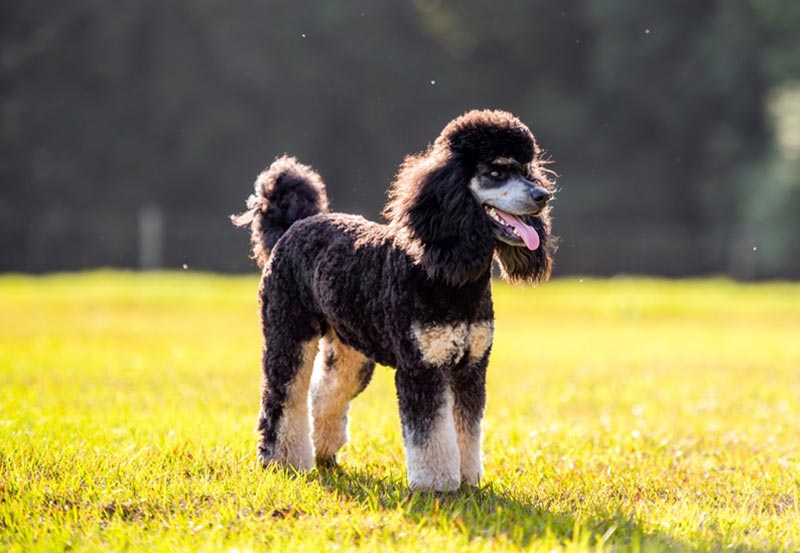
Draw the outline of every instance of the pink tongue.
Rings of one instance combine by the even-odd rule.
[[[522,239],[528,249],[532,251],[537,249],[540,244],[540,239],[538,234],[534,228],[524,223],[520,219],[513,215],[504,212],[499,209],[495,208],[496,212],[503,221],[514,228]]]

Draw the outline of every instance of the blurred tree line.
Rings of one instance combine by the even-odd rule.
[[[793,0],[518,0],[295,2],[196,0],[105,2],[98,0],[13,0],[0,4],[0,270],[42,271],[100,266],[135,267],[140,262],[142,213],[163,213],[163,250],[158,254],[165,266],[220,270],[248,270],[246,233],[231,228],[226,216],[242,208],[256,173],[285,151],[316,167],[327,182],[334,209],[377,217],[393,174],[405,154],[423,149],[449,119],[473,107],[509,109],[529,124],[561,173],[554,223],[563,240],[557,258],[557,273],[686,275],[725,273],[743,278],[800,277],[800,2]]]

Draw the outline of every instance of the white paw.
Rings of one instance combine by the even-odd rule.
[[[457,491],[461,483],[459,474],[432,472],[424,474],[417,474],[413,475],[409,474],[409,485],[412,489],[442,492],[453,492]]]
[[[313,439],[315,454],[318,458],[334,457],[341,447],[345,445],[348,440],[347,421],[347,417],[329,417],[325,418],[315,418],[313,422]]]
[[[273,465],[288,469],[292,469],[299,472],[305,472],[310,471],[313,467],[314,463],[313,452],[309,455],[303,455],[295,457],[291,457],[284,455],[270,455],[262,451],[258,451],[258,460],[262,467],[266,467]]]
[[[442,451],[437,451],[433,448],[421,451],[409,447],[407,465],[407,470],[409,486],[414,489],[420,489],[444,492],[452,492],[457,490],[461,483],[461,476],[458,449],[454,448],[449,451],[450,455],[441,455]],[[431,449],[440,455],[431,455]]]
[[[462,472],[461,478],[463,483],[475,487],[479,486],[482,476],[482,467],[479,467],[477,471]]]

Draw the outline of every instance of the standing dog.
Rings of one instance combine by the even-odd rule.
[[[346,443],[348,403],[368,385],[376,362],[394,367],[410,486],[440,491],[478,484],[482,475],[481,424],[485,403],[485,379],[494,326],[491,293],[492,258],[498,261],[504,278],[513,282],[537,282],[549,277],[554,241],[550,234],[549,206],[553,188],[532,132],[514,116],[503,111],[471,111],[449,123],[425,152],[405,159],[389,192],[389,201],[384,211],[388,224],[372,223],[358,216],[329,213],[324,184],[315,172],[291,158],[281,157],[257,178],[245,212],[231,218],[237,226],[250,226],[253,255],[263,270],[259,291],[261,322],[264,338],[262,359],[263,381],[258,428],[260,461],[307,470],[316,462],[335,463],[336,452]]]

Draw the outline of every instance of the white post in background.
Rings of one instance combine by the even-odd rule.
[[[164,218],[163,211],[160,206],[150,204],[141,207],[139,211],[138,221],[139,225],[139,244],[138,253],[139,268],[142,270],[151,270],[161,268],[163,264],[164,226]]]

